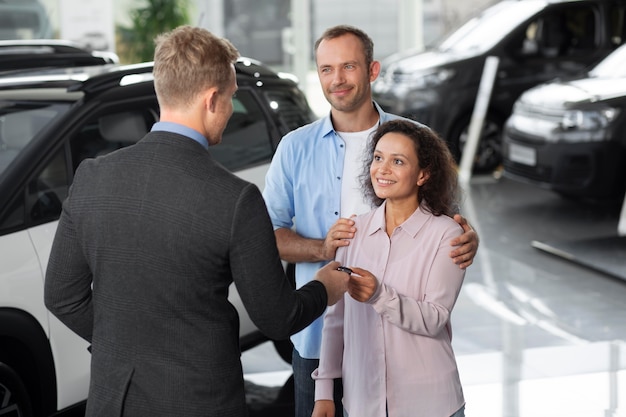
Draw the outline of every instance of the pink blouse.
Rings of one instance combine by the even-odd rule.
[[[369,271],[376,276],[381,285],[368,303],[357,302],[346,293],[343,300],[328,309],[325,317],[319,368],[311,375],[316,381],[315,400],[332,399],[334,378],[343,377],[344,407],[350,416],[367,417],[385,417],[386,403],[391,417],[449,417],[464,405],[464,398],[451,342],[450,316],[459,293],[465,274],[449,257],[451,239],[462,234],[462,228],[452,219],[446,216],[434,216],[420,208],[388,237],[385,230],[385,203],[370,213],[356,217],[357,233],[350,245],[338,250],[336,258],[342,265],[359,267]]]

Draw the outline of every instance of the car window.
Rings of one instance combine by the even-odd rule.
[[[263,163],[269,162],[273,154],[273,149],[265,116],[258,103],[250,91],[241,88],[233,99],[233,113],[223,134],[221,143],[210,147],[209,151],[214,158],[227,169],[234,172]]]
[[[66,106],[60,105],[31,105],[16,103],[4,103],[0,102],[0,175],[6,170],[13,161],[15,161],[22,152],[33,140],[39,132],[65,110]]]
[[[550,11],[541,14],[527,25],[521,40],[517,45],[514,53],[521,56],[537,56],[547,58],[554,58],[572,56],[585,56],[596,49],[598,42],[596,31],[596,14],[593,6],[581,4],[551,9]]]
[[[147,106],[135,105],[132,110],[110,109],[108,113],[100,113],[88,119],[69,134],[69,139],[50,157],[46,159],[27,184],[24,191],[7,212],[0,226],[0,231],[11,229],[27,224],[38,224],[59,219],[62,207],[62,201],[67,197],[73,174],[80,162],[87,158],[94,158],[135,143],[143,137],[158,118],[156,100]]]
[[[24,225],[28,222],[38,224],[56,219],[60,214],[63,200],[67,195],[69,184],[65,152],[61,149],[53,154],[42,170],[30,181],[22,192],[18,194],[16,199],[9,203],[10,207],[6,211],[0,224],[0,234]]]
[[[471,19],[456,30],[441,43],[439,47],[442,51],[462,52],[473,51],[477,53],[481,53],[488,50],[503,39],[510,31],[511,28],[519,25],[544,7],[544,3],[536,1],[525,1],[521,2],[504,2],[498,3],[482,12],[479,16]]]
[[[271,90],[266,92],[265,95],[269,108],[273,110],[278,117],[280,124],[281,135],[285,135],[289,132],[313,121],[314,119],[305,97],[298,89],[291,90]]]
[[[614,4],[611,5],[609,14],[610,18],[610,39],[613,46],[618,46],[626,42],[626,7],[622,4]]]
[[[143,106],[138,106],[131,110],[116,111],[98,114],[86,122],[70,140],[70,144],[73,170],[75,171],[81,161],[87,158],[93,158],[104,155],[135,143],[145,136],[158,118],[156,103]]]
[[[53,158],[46,164],[41,172],[27,185],[26,200],[27,213],[33,223],[39,223],[54,220],[58,218],[61,212],[62,206],[62,202],[67,196],[70,182],[68,177],[66,159],[64,150],[62,149],[55,153]]]

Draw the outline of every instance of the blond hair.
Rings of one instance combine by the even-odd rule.
[[[239,56],[237,49],[226,39],[217,37],[205,29],[188,26],[181,26],[171,31],[157,36],[155,40],[156,47],[154,58],[154,83],[159,105],[177,108],[186,107],[193,101],[198,93],[212,87],[216,87],[221,90],[225,88],[232,79],[232,66]]]

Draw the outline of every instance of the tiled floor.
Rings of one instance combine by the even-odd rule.
[[[481,245],[475,264],[468,269],[462,291],[452,316],[453,339],[466,399],[466,417],[605,417],[626,416],[626,281],[604,274],[533,248],[531,241],[569,241],[615,235],[621,204],[583,204],[565,200],[551,193],[504,179],[497,180],[492,177],[473,178],[466,196],[463,212],[480,233]],[[271,361],[265,352],[255,361],[255,351],[243,354],[247,378],[259,385],[281,385],[290,375],[287,364]],[[287,406],[280,415],[290,416]],[[277,389],[272,390],[270,395],[277,395]]]
[[[605,417],[626,415],[626,281],[590,270],[576,263],[556,257],[531,247],[531,241],[574,241],[587,238],[616,235],[620,204],[583,204],[565,200],[555,195],[503,179],[498,182],[488,178],[484,181],[473,181],[464,210],[472,217],[482,239],[478,262],[468,270],[464,286],[453,315],[454,343],[467,401],[466,413],[467,417],[523,417],[556,416]]]

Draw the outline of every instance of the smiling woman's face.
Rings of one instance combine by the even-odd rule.
[[[370,176],[376,195],[380,198],[394,201],[411,199],[417,203],[418,186],[423,184],[426,179],[424,173],[420,168],[417,154],[412,140],[402,133],[390,132],[380,138],[376,146],[370,168]]]

